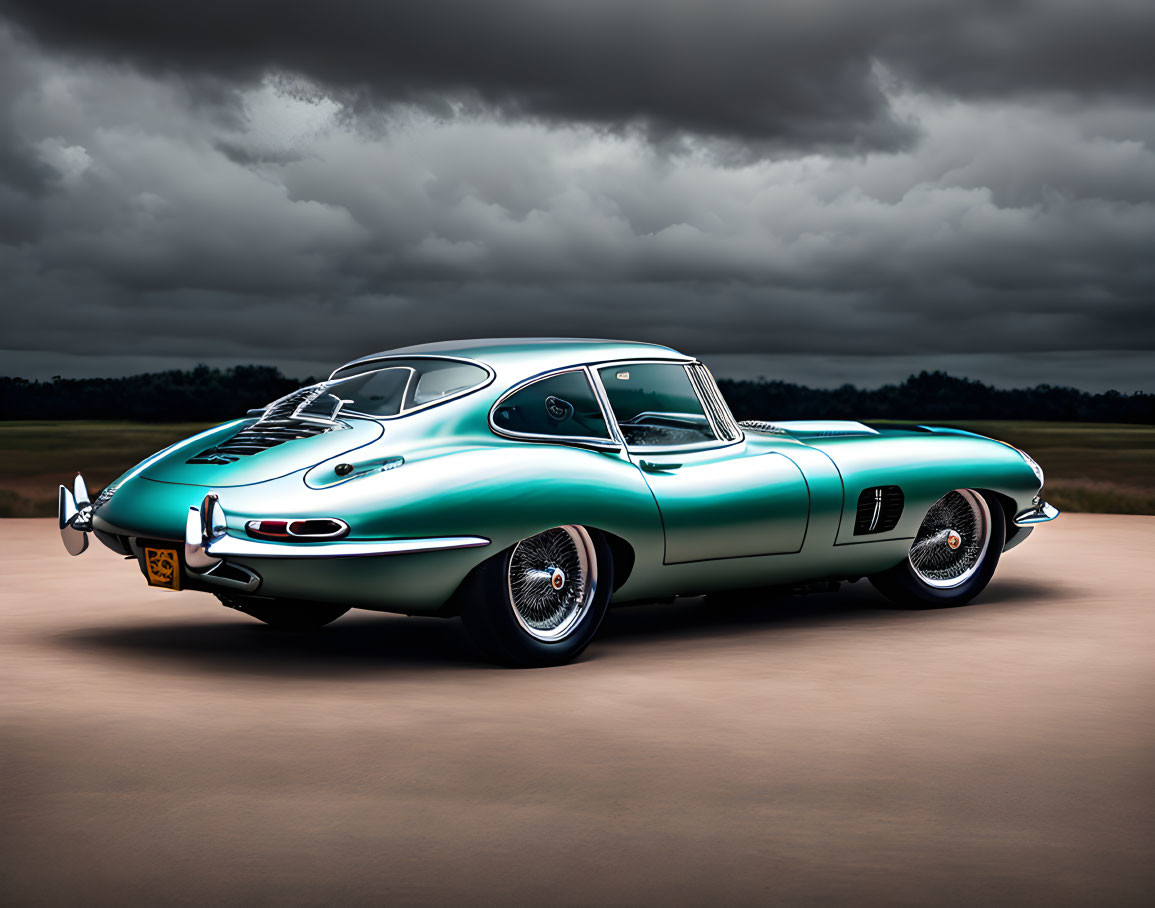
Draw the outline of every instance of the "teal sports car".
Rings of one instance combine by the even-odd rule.
[[[503,339],[439,343],[394,349],[349,362],[323,381],[165,449],[129,470],[91,501],[82,477],[59,492],[59,526],[65,546],[74,556],[86,550],[90,534],[117,553],[135,558],[150,585],[203,592],[270,625],[297,630],[319,628],[353,608],[421,615],[460,616],[483,655],[510,666],[565,664],[588,646],[611,603],[868,578],[895,604],[913,607],[962,605],[985,589],[1002,554],[1059,513],[1042,499],[1043,472],[1027,454],[1003,442],[948,427],[875,428],[854,421],[736,421],[705,365],[672,349],[650,344],[578,339]]]

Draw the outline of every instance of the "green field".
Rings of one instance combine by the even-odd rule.
[[[1004,440],[1030,452],[1046,471],[1046,497],[1062,510],[1107,513],[1155,514],[1155,426],[1011,421],[942,422]],[[206,428],[199,424],[157,424],[63,421],[0,422],[0,517],[54,516],[57,484],[68,481],[78,469],[85,475],[93,495],[128,468],[163,447]]]

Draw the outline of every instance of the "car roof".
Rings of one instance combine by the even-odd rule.
[[[475,360],[493,367],[500,372],[514,371],[532,374],[551,368],[592,362],[639,359],[666,359],[685,362],[692,359],[671,348],[654,344],[616,340],[573,338],[491,338],[487,339],[464,339],[400,347],[361,357],[345,364],[342,368],[387,357],[404,356],[448,356]]]

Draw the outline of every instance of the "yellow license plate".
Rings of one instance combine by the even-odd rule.
[[[180,569],[178,555],[176,549],[144,547],[147,580],[150,586],[158,587],[180,591]]]

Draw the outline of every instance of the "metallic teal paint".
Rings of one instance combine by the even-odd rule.
[[[638,360],[692,361],[676,351],[654,345],[563,340],[462,342],[398,350],[368,358],[428,354],[477,359],[493,371],[493,381],[478,390],[402,417],[382,420],[339,415],[350,428],[288,442],[230,464],[187,464],[189,457],[232,435],[247,421],[233,421],[149,459],[114,483],[117,492],[91,517],[94,528],[123,536],[182,541],[187,514],[212,490],[226,513],[227,534],[243,537],[248,520],[336,516],[349,524],[348,541],[480,536],[492,541],[485,547],[370,557],[228,559],[261,575],[261,596],[324,599],[353,606],[415,614],[437,614],[473,567],[522,539],[559,524],[581,525],[612,534],[633,550],[632,566],[620,565],[615,601],[872,574],[903,560],[925,511],[952,488],[977,488],[1002,497],[1015,512],[1031,507],[1040,491],[1039,481],[1021,455],[1007,445],[967,433],[896,429],[830,437],[799,423],[774,435],[748,431],[738,443],[699,450],[633,452],[503,438],[489,427],[489,410],[515,383],[566,366]],[[867,487],[899,483],[907,497],[903,516],[892,532],[866,537],[852,535],[858,494]],[[211,581],[191,575],[185,586],[214,591]],[[358,476],[388,460],[400,467]],[[337,464],[352,464],[352,478],[339,475]]]

